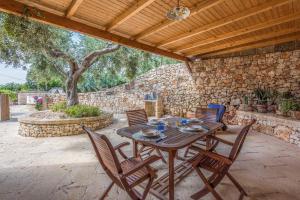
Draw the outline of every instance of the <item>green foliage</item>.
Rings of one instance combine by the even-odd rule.
[[[296,102],[290,99],[285,99],[283,100],[282,100],[279,106],[281,111],[284,113],[286,113],[290,111],[294,111],[298,110],[298,106],[299,106]]]
[[[27,83],[30,87],[30,89],[38,90],[43,91],[47,91],[55,87],[59,87],[63,88],[64,86],[64,84],[62,80],[53,69],[54,68],[47,67],[43,69],[39,69],[38,66],[31,66],[31,67],[28,71],[26,79],[27,79]]]
[[[0,90],[8,90],[16,92],[25,91],[27,91],[29,88],[28,84],[24,83],[26,84],[12,83],[8,83],[6,84],[0,85]]]
[[[76,105],[68,107],[65,111],[65,112],[68,116],[76,118],[85,117],[99,116],[101,113],[100,109],[97,107],[85,105],[79,105],[81,104],[77,105]]]
[[[38,102],[36,102],[35,107],[36,110],[41,111],[42,109],[42,104]]]
[[[244,103],[243,101],[243,103],[248,105],[249,101],[249,98],[246,94],[243,98]]]
[[[50,109],[54,112],[64,112],[65,111],[67,107],[67,103],[64,101],[62,102],[60,102],[55,104],[50,107]]]
[[[33,89],[48,90],[52,87],[62,87],[65,81],[58,68],[62,68],[67,73],[69,64],[66,60],[51,57],[46,51],[50,49],[59,49],[75,59],[79,64],[85,56],[96,50],[102,49],[108,46],[108,42],[51,26],[32,21],[24,17],[20,17],[3,13],[0,12],[0,60],[9,66],[18,67],[29,69],[27,80],[29,87]],[[81,78],[78,86],[79,90],[84,92],[91,91],[95,91],[104,88],[112,87],[134,79],[135,77],[164,64],[176,63],[177,61],[142,51],[125,47],[121,47],[118,51],[104,56],[99,57]]]
[[[276,102],[279,96],[279,92],[277,90],[273,89],[269,89],[271,88],[267,89],[267,96],[268,102],[272,105],[274,105]]]
[[[99,116],[101,113],[100,109],[97,107],[86,105],[76,105],[68,107],[66,102],[59,102],[61,103],[57,103],[51,106],[50,109],[54,112],[63,112],[67,114],[70,117],[78,118],[82,117],[86,117]]]
[[[17,93],[13,91],[5,89],[0,89],[0,94],[6,94],[10,97],[9,98],[12,102],[16,102],[17,100]]]
[[[268,97],[268,90],[263,88],[258,88],[254,90],[254,93],[258,101],[259,102],[257,103],[262,105],[267,103]]]

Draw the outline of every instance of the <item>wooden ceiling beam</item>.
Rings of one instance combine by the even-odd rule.
[[[260,30],[266,29],[271,27],[295,20],[295,19],[300,18],[300,13],[296,13],[298,14],[294,14],[286,16],[280,18],[284,20],[282,21],[279,20],[279,18],[270,20],[271,21],[266,21],[260,24],[259,24],[252,26],[243,28],[238,30],[213,37],[207,39],[196,43],[193,48],[184,50],[185,51],[179,51],[176,49],[170,50],[173,52],[180,52],[185,55],[190,55],[191,53],[199,51],[200,48],[206,46],[209,44],[213,46],[214,43],[232,38],[250,33]]]
[[[143,9],[145,8],[155,1],[156,0],[140,0],[132,6],[123,13],[117,17],[107,26],[107,30],[109,31],[113,29],[114,29],[119,26],[127,20],[131,18],[131,17],[135,15]]]
[[[152,46],[137,42],[121,36],[114,34],[108,32],[73,20],[67,18],[63,16],[59,16],[36,8],[34,8],[20,2],[13,0],[8,1],[6,0],[0,0],[0,11],[1,11],[17,15],[24,15],[24,8],[28,8],[30,14],[30,18],[35,20],[41,22],[49,24],[68,29],[74,31],[89,35],[94,37],[107,40],[123,45],[150,52],[182,61],[190,60],[188,58],[171,52],[156,48]]]
[[[247,44],[252,43],[254,42],[281,36],[293,33],[298,32],[300,31],[300,28],[287,28],[289,29],[279,30],[281,31],[269,32],[264,34],[247,37],[247,38],[239,40],[232,42],[227,42],[227,43],[211,47],[199,49],[199,50],[192,52],[186,55],[191,56],[202,54],[207,54],[207,53],[216,51],[224,49],[231,48],[238,46]]]
[[[137,35],[133,37],[136,40],[140,40],[163,29],[175,24],[179,22],[177,21],[172,21],[168,19],[165,20],[155,25],[150,28],[145,30]],[[205,0],[198,3],[190,9],[191,11],[190,17],[198,13],[208,9],[224,1],[225,0]]]
[[[253,44],[244,45],[240,47],[235,47],[228,49],[220,51],[214,52],[207,54],[198,55],[193,58],[193,59],[202,58],[206,58],[215,56],[220,55],[237,52],[248,50],[252,49],[265,47],[282,43],[298,40],[300,39],[300,32],[298,32],[296,33],[287,35],[287,36],[282,37],[278,37],[271,40],[261,41],[257,42]]]
[[[176,36],[167,40],[163,41],[158,44],[157,43],[157,47],[161,47],[189,38],[202,33],[207,32],[213,29],[241,20],[246,18],[266,11],[282,5],[286,4],[291,0],[272,0],[259,5],[245,10],[241,12],[239,12],[235,14],[224,18],[214,22],[203,26],[193,30],[187,32]]]
[[[171,50],[174,52],[181,52],[185,53],[186,52],[190,52],[194,50],[198,47],[217,42],[223,40],[231,38],[249,33],[256,31],[274,26],[292,21],[300,18],[300,13],[296,13],[292,14],[269,20],[261,23],[246,27],[230,32],[212,37],[209,38],[201,41],[187,44]]]
[[[65,14],[66,17],[69,18],[73,16],[78,9],[81,4],[84,0],[72,0],[72,1]]]

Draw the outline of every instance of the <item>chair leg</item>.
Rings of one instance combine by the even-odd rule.
[[[142,200],[145,200],[147,196],[147,195],[149,192],[151,188],[151,186],[154,180],[154,177],[151,176],[149,179],[148,183],[143,193]]]
[[[107,195],[111,189],[114,184],[114,182],[112,182],[105,191],[99,199],[100,200],[104,200]]]
[[[196,171],[204,183],[206,188],[210,191],[217,200],[222,200],[222,198],[220,196],[215,190],[212,186],[208,181],[199,168],[195,168],[196,170]],[[203,190],[200,190],[200,191],[192,195],[191,198],[197,200],[195,199],[200,199],[202,196],[206,194],[207,193]]]
[[[159,149],[155,149],[157,153],[161,158],[164,163],[167,163],[165,159]]]
[[[186,158],[188,155],[190,148],[190,146],[188,146],[184,154],[184,158]]]
[[[228,171],[226,174],[227,176],[233,183],[243,195],[248,196],[248,195],[242,187],[236,180]]]

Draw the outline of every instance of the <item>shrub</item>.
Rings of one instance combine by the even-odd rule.
[[[43,107],[43,97],[33,96],[35,97],[33,97],[35,101],[35,109],[39,111],[41,111]]]
[[[12,102],[16,102],[17,100],[17,93],[13,91],[5,89],[0,89],[0,94],[6,94],[10,97],[9,98]]]
[[[84,117],[88,117],[99,116],[101,113],[100,109],[97,107],[85,105],[76,105],[66,108],[65,112],[68,116],[76,118]]]
[[[62,102],[60,102],[55,104],[50,107],[50,109],[54,112],[64,112],[65,111],[67,107],[67,103],[64,101]]]
[[[280,104],[280,110],[285,113],[286,113],[292,110],[297,110],[297,105],[294,101],[287,99],[283,100],[282,100]]]

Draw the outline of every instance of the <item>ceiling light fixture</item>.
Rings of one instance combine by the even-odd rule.
[[[186,19],[190,14],[190,9],[187,7],[180,5],[180,0],[177,1],[177,6],[176,6],[170,10],[168,11],[166,15],[168,19],[173,20],[180,21]]]

